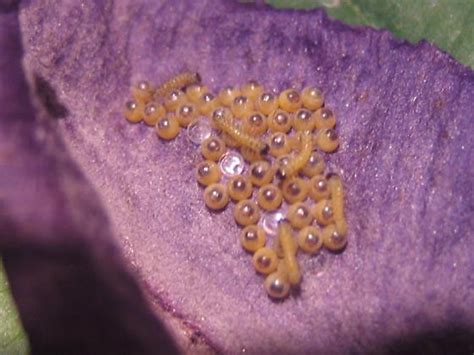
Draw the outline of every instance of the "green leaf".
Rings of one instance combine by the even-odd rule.
[[[324,6],[330,16],[352,24],[361,24],[379,28],[386,28],[399,37],[415,43],[421,39],[426,39],[448,52],[461,62],[474,69],[474,0],[436,0],[424,1],[402,0],[267,0],[271,5],[281,8],[295,8],[306,9]]]
[[[29,347],[26,335],[21,325],[17,311],[10,292],[7,279],[3,269],[3,266],[0,259],[0,354],[29,354]]]

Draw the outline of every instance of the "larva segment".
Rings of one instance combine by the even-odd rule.
[[[280,222],[278,230],[278,236],[283,253],[284,257],[283,260],[285,264],[288,275],[288,279],[291,285],[296,285],[300,283],[301,279],[301,275],[298,264],[296,259],[297,245],[295,240],[292,234],[292,230],[290,225],[288,221],[284,220]]]
[[[184,72],[170,79],[157,88],[154,95],[161,97],[165,97],[169,93],[174,90],[179,90],[187,87],[191,85],[201,83],[201,78],[199,74],[194,72]]]
[[[312,135],[308,132],[303,132],[301,135],[301,149],[298,155],[286,165],[279,168],[278,173],[281,178],[287,178],[296,175],[306,164],[309,160],[311,156],[312,150]]]
[[[344,193],[340,177],[335,175],[329,178],[329,182],[328,183],[332,198],[333,217],[337,233],[343,236],[347,235],[347,223],[344,214]]]

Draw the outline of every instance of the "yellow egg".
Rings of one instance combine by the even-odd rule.
[[[266,239],[264,231],[262,227],[255,225],[249,225],[243,229],[240,235],[240,239],[242,247],[246,250],[252,253],[256,252],[259,249],[265,246]]]
[[[288,203],[292,204],[297,202],[302,201],[306,198],[308,190],[308,183],[304,180],[297,177],[293,177],[295,178],[285,179],[282,184],[281,189],[283,196]]]
[[[257,272],[264,274],[269,274],[276,270],[278,265],[278,257],[273,249],[266,247],[264,247],[257,250],[254,254],[252,260],[254,267]]]
[[[257,98],[255,102],[255,109],[263,114],[268,116],[274,113],[278,108],[278,101],[274,94],[268,92],[262,94]]]
[[[259,209],[257,205],[254,201],[248,200],[242,200],[236,204],[234,211],[234,217],[236,221],[239,225],[245,226],[255,224],[259,221],[260,217],[260,213]]]
[[[333,215],[333,210],[331,200],[321,200],[314,205],[313,210],[313,214],[319,224],[325,226],[323,225],[328,225],[334,222]]]
[[[220,103],[225,106],[230,107],[235,98],[242,95],[239,89],[232,86],[228,86],[219,92],[218,98]]]
[[[324,128],[325,129],[318,130],[315,136],[314,140],[317,146],[324,152],[330,153],[335,151],[339,145],[339,139],[338,135],[334,129],[330,129]]]
[[[321,248],[323,243],[321,232],[319,229],[313,226],[308,226],[300,230],[298,234],[298,239],[297,237],[299,247],[306,253],[312,254],[316,254]]]
[[[226,152],[226,146],[224,142],[218,137],[214,136],[210,136],[202,142],[201,147],[201,152],[205,159],[214,161],[218,161],[221,156]]]
[[[312,199],[316,202],[317,202],[324,199],[328,199],[330,196],[330,191],[328,187],[328,183],[326,179],[323,175],[316,175],[311,178],[311,179],[309,183],[309,188],[308,193]]]
[[[196,170],[196,177],[198,182],[203,185],[207,186],[211,184],[219,182],[221,178],[222,174],[219,168],[216,163],[212,161],[207,160],[198,164]]]
[[[159,119],[164,117],[166,114],[166,110],[163,105],[160,104],[155,102],[151,101],[144,107],[144,113],[143,120],[147,125],[151,126],[155,126]]]
[[[322,232],[323,243],[324,247],[332,251],[339,251],[343,249],[347,244],[347,237],[338,233],[334,224],[332,224],[325,227]]]
[[[254,80],[252,80],[242,86],[241,89],[242,95],[247,97],[251,100],[255,101],[262,94],[264,90],[264,87]]]
[[[229,195],[233,200],[238,201],[248,199],[252,196],[253,188],[251,181],[246,177],[241,175],[237,175],[230,178],[228,182],[228,191]]]
[[[273,179],[275,171],[272,167],[268,161],[262,161],[258,161],[251,164],[249,168],[249,178],[253,185],[258,186],[262,186],[270,183]]]
[[[312,87],[307,87],[301,92],[301,97],[303,104],[304,107],[311,110],[315,110],[323,106],[324,102],[324,98],[322,92],[318,88]]]
[[[177,108],[175,114],[179,123],[181,127],[186,127],[194,120],[198,117],[198,113],[196,105],[193,104],[189,102],[186,102]]]
[[[144,115],[144,107],[143,103],[133,100],[131,100],[126,102],[125,107],[124,114],[127,120],[132,123],[137,123],[141,121],[143,119]]]
[[[287,112],[280,110],[276,110],[268,119],[267,121],[269,130],[273,132],[280,132],[287,133],[291,130],[292,126],[292,122],[293,118]]]
[[[159,137],[165,140],[170,140],[174,138],[179,134],[180,128],[178,121],[174,115],[166,115],[158,120],[156,126],[156,132]]]
[[[263,185],[258,191],[257,196],[257,202],[260,207],[265,210],[269,211],[273,211],[277,209],[281,206],[283,198],[282,199],[282,194],[279,188],[275,185],[271,184]]]
[[[218,210],[222,209],[228,205],[229,199],[228,193],[225,185],[216,183],[218,184],[212,184],[206,187],[204,191],[204,201],[207,207],[213,210]]]
[[[334,128],[336,124],[336,119],[334,114],[333,111],[327,108],[322,108],[318,110],[313,114],[313,116],[315,121],[315,125],[316,129],[321,129],[328,128],[326,129]]]
[[[313,217],[311,211],[309,207],[306,203],[302,202],[296,202],[289,207],[287,214],[287,218],[293,227],[297,229],[300,229],[307,226],[312,223]]]
[[[278,96],[279,107],[283,110],[289,112],[295,112],[302,107],[302,101],[301,96],[298,91],[297,91],[293,89],[287,89],[280,93],[279,98]]]

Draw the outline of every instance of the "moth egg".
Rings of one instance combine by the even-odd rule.
[[[268,184],[263,186],[258,190],[257,197],[257,202],[259,206],[263,209],[267,211],[273,211],[277,209],[281,206],[283,198],[280,189],[276,186],[272,184]]]
[[[126,118],[129,122],[136,123],[140,122],[143,119],[144,115],[144,105],[141,103],[134,100],[131,100],[126,102],[125,107],[124,114]]]
[[[241,175],[237,175],[229,179],[228,184],[228,191],[229,195],[233,200],[238,201],[248,199],[252,196],[253,188],[251,181],[246,177]]]
[[[269,148],[270,146],[269,152],[272,156],[276,157],[280,157],[287,154],[291,151],[291,146],[290,141],[288,137],[285,133],[280,132],[276,132],[270,136],[269,143]]]
[[[221,156],[226,152],[226,146],[224,142],[218,137],[214,136],[210,136],[202,142],[201,147],[201,153],[205,159],[214,161],[218,161]]]
[[[219,103],[216,97],[211,93],[207,92],[202,95],[199,100],[198,106],[199,112],[203,115],[207,116],[211,114],[219,105]]]
[[[198,116],[197,106],[189,102],[186,102],[177,108],[176,113],[177,120],[181,127],[188,127],[190,123],[194,121]]]
[[[298,131],[311,131],[314,129],[315,125],[315,118],[311,112],[309,110],[305,109],[300,109],[294,113],[293,120],[293,127]]]
[[[297,240],[300,248],[303,252],[311,254],[315,254],[321,249],[323,242],[321,231],[317,228],[313,226],[307,226],[300,230]]]
[[[317,151],[316,150],[312,152],[310,157],[308,161],[301,171],[304,175],[310,178],[316,175],[323,173],[324,170],[326,166],[324,159],[321,154]]]
[[[207,160],[198,164],[196,170],[196,178],[199,183],[206,186],[216,183],[220,180],[222,175],[220,170],[216,163],[212,161]]]
[[[133,98],[138,102],[140,102],[144,104],[148,103],[151,99],[153,94],[153,90],[149,82],[147,81],[141,81],[137,83],[137,84],[133,86],[131,91],[132,93]]]
[[[306,198],[308,191],[308,183],[304,180],[298,177],[296,177],[289,179],[285,179],[282,184],[281,189],[283,196],[288,203],[292,204],[297,202],[302,201]]]
[[[321,200],[314,205],[313,210],[313,214],[318,224],[323,225],[323,226],[328,225],[334,222],[334,215],[331,201],[329,200]]]
[[[147,125],[151,126],[155,126],[159,119],[165,116],[166,114],[166,110],[163,105],[160,104],[152,101],[145,105],[144,110],[143,120]]]
[[[253,255],[252,262],[256,271],[262,274],[269,274],[276,270],[278,266],[278,257],[273,249],[266,247],[264,247],[257,250]]]
[[[273,179],[275,171],[274,170],[268,161],[262,161],[258,161],[251,164],[249,168],[250,173],[249,174],[249,178],[253,185],[258,186],[262,186],[270,183]]]
[[[267,92],[262,94],[256,99],[255,104],[256,109],[263,114],[268,116],[274,113],[278,108],[278,101],[274,94]]]
[[[158,120],[156,126],[156,132],[159,137],[165,140],[170,140],[174,138],[179,134],[180,128],[179,124],[175,116],[171,115],[166,115]]]
[[[273,272],[267,276],[264,282],[264,287],[268,295],[269,296],[274,299],[283,299],[288,297],[290,289],[290,284],[287,277],[283,274],[278,272]]]
[[[194,84],[187,87],[185,92],[187,97],[189,101],[195,104],[199,104],[199,102],[201,98],[204,94],[208,92],[208,88],[206,86],[199,84]]]
[[[259,209],[257,205],[254,201],[248,200],[242,200],[236,204],[234,211],[234,217],[236,221],[239,225],[244,226],[255,224],[259,221],[260,217],[260,213]]]
[[[253,136],[259,136],[263,134],[267,131],[267,118],[261,114],[257,112],[253,111],[248,115],[244,118],[242,127],[244,132],[249,134]]]
[[[323,243],[324,247],[332,251],[340,251],[346,246],[347,242],[347,236],[338,233],[334,224],[330,224],[323,229],[322,234]]]
[[[336,119],[334,114],[333,111],[327,108],[322,108],[318,110],[312,115],[314,116],[315,124],[316,129],[323,129],[325,128],[330,129],[335,127],[336,123]]]
[[[307,204],[302,202],[298,202],[291,205],[288,210],[287,214],[287,218],[292,226],[297,229],[300,229],[307,226],[312,222],[313,218],[311,211]]]
[[[179,90],[174,90],[167,94],[165,98],[164,105],[166,109],[168,112],[172,112],[176,111],[176,109],[187,101],[186,96],[183,91]]]
[[[302,90],[301,96],[302,102],[304,107],[311,110],[315,110],[323,106],[324,102],[324,97],[320,89],[313,87],[307,87]]]
[[[314,175],[310,180],[309,185],[309,189],[308,193],[312,199],[316,202],[317,202],[324,199],[328,199],[330,196],[330,191],[327,179],[322,175]]]
[[[268,119],[268,127],[270,131],[275,132],[280,132],[287,133],[291,130],[292,126],[292,122],[293,118],[286,112],[282,110],[276,110]]]
[[[242,96],[241,92],[239,89],[232,86],[228,86],[220,91],[218,96],[219,102],[223,105],[230,107],[235,98],[239,96]]]
[[[266,238],[265,233],[262,227],[255,225],[249,225],[242,230],[240,234],[240,241],[243,248],[247,251],[253,253],[265,246]]]
[[[233,101],[231,105],[231,110],[235,117],[241,118],[246,116],[249,115],[253,110],[254,112],[254,107],[252,102],[248,97],[244,96],[237,96]]]
[[[264,90],[264,87],[254,80],[252,80],[242,86],[241,89],[242,95],[247,97],[251,100],[255,101],[262,94]]]
[[[302,107],[302,102],[301,95],[296,90],[292,89],[287,89],[280,93],[279,97],[278,98],[279,107],[283,110],[289,112],[295,112]]]
[[[333,152],[338,148],[339,144],[339,139],[338,135],[334,129],[329,129],[325,128],[325,129],[318,130],[316,135],[315,138],[315,142],[318,147],[323,151],[327,153],[329,153]]]
[[[220,210],[227,206],[229,201],[229,197],[225,185],[217,183],[207,186],[204,192],[204,201],[207,207],[213,210]]]

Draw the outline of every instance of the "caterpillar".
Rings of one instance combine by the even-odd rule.
[[[336,228],[337,234],[344,236],[347,234],[347,223],[344,214],[344,208],[343,204],[344,200],[344,194],[341,180],[339,176],[335,175],[329,178],[329,188],[331,192],[332,202],[333,217]]]
[[[295,285],[299,284],[301,280],[301,275],[298,264],[296,260],[296,256],[297,246],[292,234],[292,230],[290,224],[287,220],[282,220],[279,224],[278,232],[278,236],[280,243],[284,256],[284,261],[288,274],[288,279],[291,285]]]
[[[285,178],[293,176],[297,174],[300,170],[304,168],[306,164],[309,160],[311,156],[313,148],[312,139],[310,132],[303,132],[301,136],[301,149],[298,155],[285,166],[280,166],[278,170],[278,174],[280,178]]]
[[[166,96],[169,92],[183,88],[193,84],[200,83],[202,79],[198,73],[190,72],[184,72],[170,79],[157,88],[155,92],[155,96],[159,96],[162,97]]]
[[[221,115],[213,115],[212,120],[216,128],[220,130],[229,136],[239,144],[240,146],[247,147],[263,155],[267,154],[270,148],[268,144],[249,135],[243,132],[241,128],[233,123],[230,119],[225,116]]]

